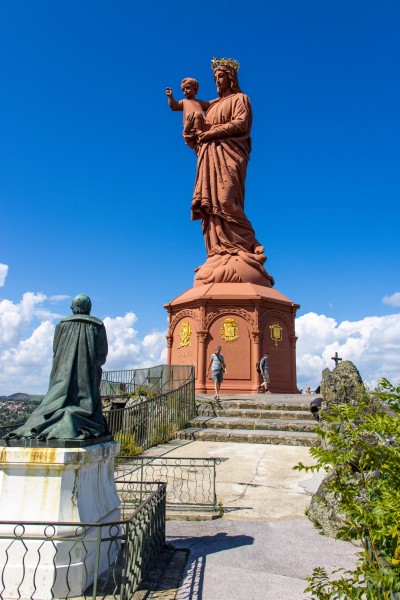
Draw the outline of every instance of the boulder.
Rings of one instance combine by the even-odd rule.
[[[340,512],[338,501],[333,492],[328,489],[329,485],[335,474],[332,472],[325,477],[321,483],[317,491],[313,496],[307,514],[308,518],[312,521],[314,525],[326,535],[334,538],[337,536],[339,528],[344,525],[344,520]]]
[[[328,407],[331,402],[335,404],[343,402],[356,402],[360,392],[360,388],[363,382],[359,372],[355,366],[351,361],[343,361],[329,374],[323,380],[321,390],[324,401]]]
[[[319,423],[322,428],[329,427],[328,423],[324,421],[324,412],[330,410],[330,406],[344,402],[356,404],[361,394],[365,394],[365,389],[359,372],[355,366],[351,361],[343,361],[331,372],[324,376],[321,388],[323,399],[320,415],[320,419]],[[324,534],[332,537],[336,537],[339,529],[344,523],[343,518],[339,510],[339,505],[337,497],[329,490],[329,483],[335,476],[335,472],[330,472],[324,479],[312,499],[307,514],[310,519]],[[348,469],[352,469],[351,464]]]

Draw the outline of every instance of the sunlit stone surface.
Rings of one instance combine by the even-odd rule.
[[[2,598],[33,598],[46,600],[53,597],[78,596],[93,582],[98,531],[98,527],[94,526],[84,531],[81,527],[60,525],[47,526],[41,525],[15,526],[22,521],[65,522],[98,524],[120,520],[119,499],[114,484],[114,456],[119,452],[119,443],[111,441],[81,448],[50,448],[4,447],[0,449],[0,507],[1,513],[0,536],[11,536],[7,539],[0,539],[0,569],[4,589]],[[117,540],[101,544],[99,573],[105,570],[118,552]],[[86,539],[71,541],[67,537],[80,535]],[[119,532],[116,525],[110,535],[114,536]],[[110,527],[105,527],[103,536],[108,536]],[[60,541],[54,541],[55,534],[64,538]]]

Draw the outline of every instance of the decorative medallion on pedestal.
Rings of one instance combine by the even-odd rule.
[[[279,341],[280,343],[282,340],[282,336],[283,328],[278,324],[280,323],[273,323],[273,324],[269,326],[269,328],[271,332],[271,339],[275,342],[275,346],[277,346]]]
[[[181,341],[181,344],[177,347],[179,348],[189,346],[191,345],[190,339],[192,332],[190,325],[188,321],[183,321],[185,322],[182,322],[181,328],[179,332],[179,337]]]
[[[227,342],[233,342],[239,339],[240,335],[239,328],[237,322],[232,318],[226,318],[223,322],[220,331],[221,339]]]

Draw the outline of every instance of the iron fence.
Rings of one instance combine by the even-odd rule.
[[[194,381],[192,378],[178,388],[151,398],[142,398],[129,407],[105,410],[104,414],[109,428],[115,439],[121,443],[121,453],[125,455],[133,455],[151,447],[165,442],[175,437],[176,433],[195,417],[195,408]]]
[[[176,390],[186,383],[194,380],[194,366],[190,365],[160,365],[154,367],[128,370],[108,371],[103,371],[102,376],[100,390],[101,396],[136,396],[134,395],[154,396]]]
[[[118,455],[115,461],[115,480],[117,484],[118,493],[127,500],[129,499],[129,487],[131,483],[162,481],[167,483],[166,496],[166,507],[168,511],[179,510],[192,510],[213,511],[217,510],[216,479],[216,466],[222,461],[217,458],[179,458],[164,456],[159,457],[153,456],[134,456],[128,457]]]
[[[1,439],[6,435],[21,426],[24,425],[25,421],[22,421],[8,425],[4,425],[0,426],[0,439]]]
[[[125,515],[130,508],[130,516],[119,521],[103,523],[18,522],[0,521],[0,600],[14,598],[43,598],[64,600],[68,598],[97,599],[104,598],[128,600],[137,589],[142,579],[146,576],[154,559],[165,543],[165,513],[166,483],[136,482],[136,486],[130,481],[130,495],[121,495],[121,507]]]

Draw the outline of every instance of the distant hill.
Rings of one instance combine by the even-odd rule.
[[[32,403],[38,404],[43,400],[44,395],[37,395],[22,393],[15,393],[8,396],[0,396],[0,402],[7,401],[17,402]]]
[[[24,393],[17,393],[7,396],[0,396],[0,400],[19,401],[23,401],[25,402],[30,400],[30,396],[28,394]]]

